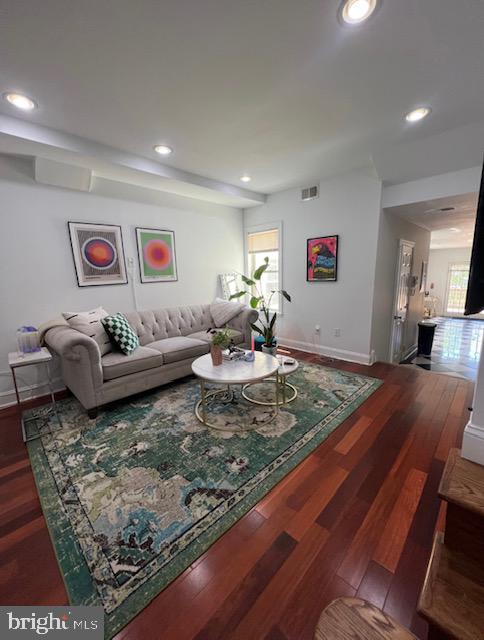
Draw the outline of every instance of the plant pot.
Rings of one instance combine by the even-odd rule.
[[[218,366],[222,364],[223,360],[222,354],[222,350],[220,346],[214,345],[212,344],[210,349],[213,366]]]
[[[276,356],[277,350],[277,344],[273,344],[272,346],[268,346],[265,344],[263,344],[262,347],[262,352],[265,353],[269,354],[273,356]]]

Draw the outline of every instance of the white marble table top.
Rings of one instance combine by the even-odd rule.
[[[213,366],[210,354],[203,355],[195,360],[192,364],[192,370],[195,375],[207,381],[223,384],[243,384],[256,381],[261,380],[274,374],[278,371],[280,364],[276,357],[269,354],[259,352],[255,352],[255,358],[253,362],[238,360],[230,362],[224,361],[220,366]]]
[[[8,363],[10,368],[25,366],[33,364],[38,364],[44,362],[48,362],[52,360],[52,356],[50,352],[46,347],[42,347],[40,351],[30,353],[10,352],[8,355]]]
[[[280,376],[287,376],[295,372],[298,368],[299,364],[297,360],[289,356],[278,355],[277,357],[279,364],[278,372]],[[292,360],[291,365],[286,361]]]

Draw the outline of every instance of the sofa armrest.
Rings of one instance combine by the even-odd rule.
[[[94,339],[72,328],[63,326],[57,326],[45,332],[44,341],[61,359],[64,382],[87,409],[96,406],[95,391],[103,385],[103,379],[100,350]]]
[[[254,323],[258,320],[258,311],[246,306],[238,315],[228,322],[227,326],[241,332],[244,337],[244,345],[250,348],[252,330],[249,323]]]

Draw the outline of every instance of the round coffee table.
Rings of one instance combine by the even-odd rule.
[[[261,381],[249,383],[243,386],[242,392],[242,396],[247,400],[254,403],[266,406],[274,406],[277,402],[259,400],[250,397],[247,391],[251,387],[262,382],[268,382],[275,383],[278,387],[282,397],[277,400],[280,406],[294,401],[298,394],[297,388],[287,381],[287,377],[293,373],[298,369],[299,365],[297,360],[279,355],[277,357],[279,365],[275,378],[269,377]]]
[[[230,430],[207,420],[208,408],[212,401],[217,400],[227,404],[234,400],[234,392],[231,385],[244,385],[257,382],[276,375],[274,410],[270,418],[263,423],[238,426],[237,431],[247,431],[259,428],[275,419],[279,410],[279,386],[277,372],[280,366],[279,360],[272,355],[259,352],[255,352],[254,361],[250,362],[244,360],[224,361],[220,366],[213,366],[210,353],[200,357],[192,363],[192,371],[199,378],[201,397],[195,406],[195,415],[205,426],[215,429],[225,431]],[[226,385],[226,388],[206,391],[205,382]],[[245,399],[252,403],[251,399]]]

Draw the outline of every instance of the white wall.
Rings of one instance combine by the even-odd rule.
[[[451,263],[466,262],[470,262],[471,256],[471,247],[464,248],[438,249],[431,249],[429,259],[428,279],[429,287],[432,282],[434,286],[431,293],[439,299],[436,305],[436,312],[443,315],[447,284],[449,266]]]
[[[321,182],[319,199],[308,202],[300,202],[300,189],[292,189],[269,196],[267,203],[244,212],[244,225],[249,227],[259,224],[282,221],[283,249],[283,286],[292,295],[292,303],[284,302],[283,315],[278,321],[277,332],[280,341],[288,345],[361,362],[368,362],[370,357],[370,337],[376,252],[381,195],[381,183],[366,171],[356,171]],[[338,282],[306,282],[306,240],[312,237],[339,234]],[[315,331],[315,324],[321,325],[320,336]],[[341,337],[335,337],[334,330],[340,328]]]
[[[132,285],[107,286],[78,288],[68,234],[67,220],[118,224],[122,226],[125,255],[137,259],[134,229],[137,225],[175,230],[178,282],[140,284],[137,262],[134,273],[134,284],[140,309],[206,303],[212,300],[216,294],[218,273],[243,269],[243,222],[240,210],[99,179],[95,180],[93,192],[84,193],[37,185],[32,178],[32,167],[28,161],[0,159],[0,245],[1,267],[0,290],[1,311],[0,334],[0,405],[12,400],[12,384],[7,364],[7,353],[16,349],[15,333],[18,326],[26,324],[38,325],[66,310],[86,310],[102,304],[110,313],[134,308]],[[30,385],[39,381],[22,373],[22,385]]]
[[[415,243],[412,274],[418,276],[419,280],[415,294],[410,297],[408,314],[403,337],[403,350],[408,351],[417,343],[417,323],[423,317],[424,294],[420,292],[420,278],[422,261],[428,261],[430,240],[430,232],[382,209],[380,220],[378,247],[375,276],[375,292],[373,308],[372,333],[372,347],[375,352],[376,359],[382,361],[389,361],[391,333],[393,318],[393,306],[395,290],[395,278],[400,239],[408,240]]]

